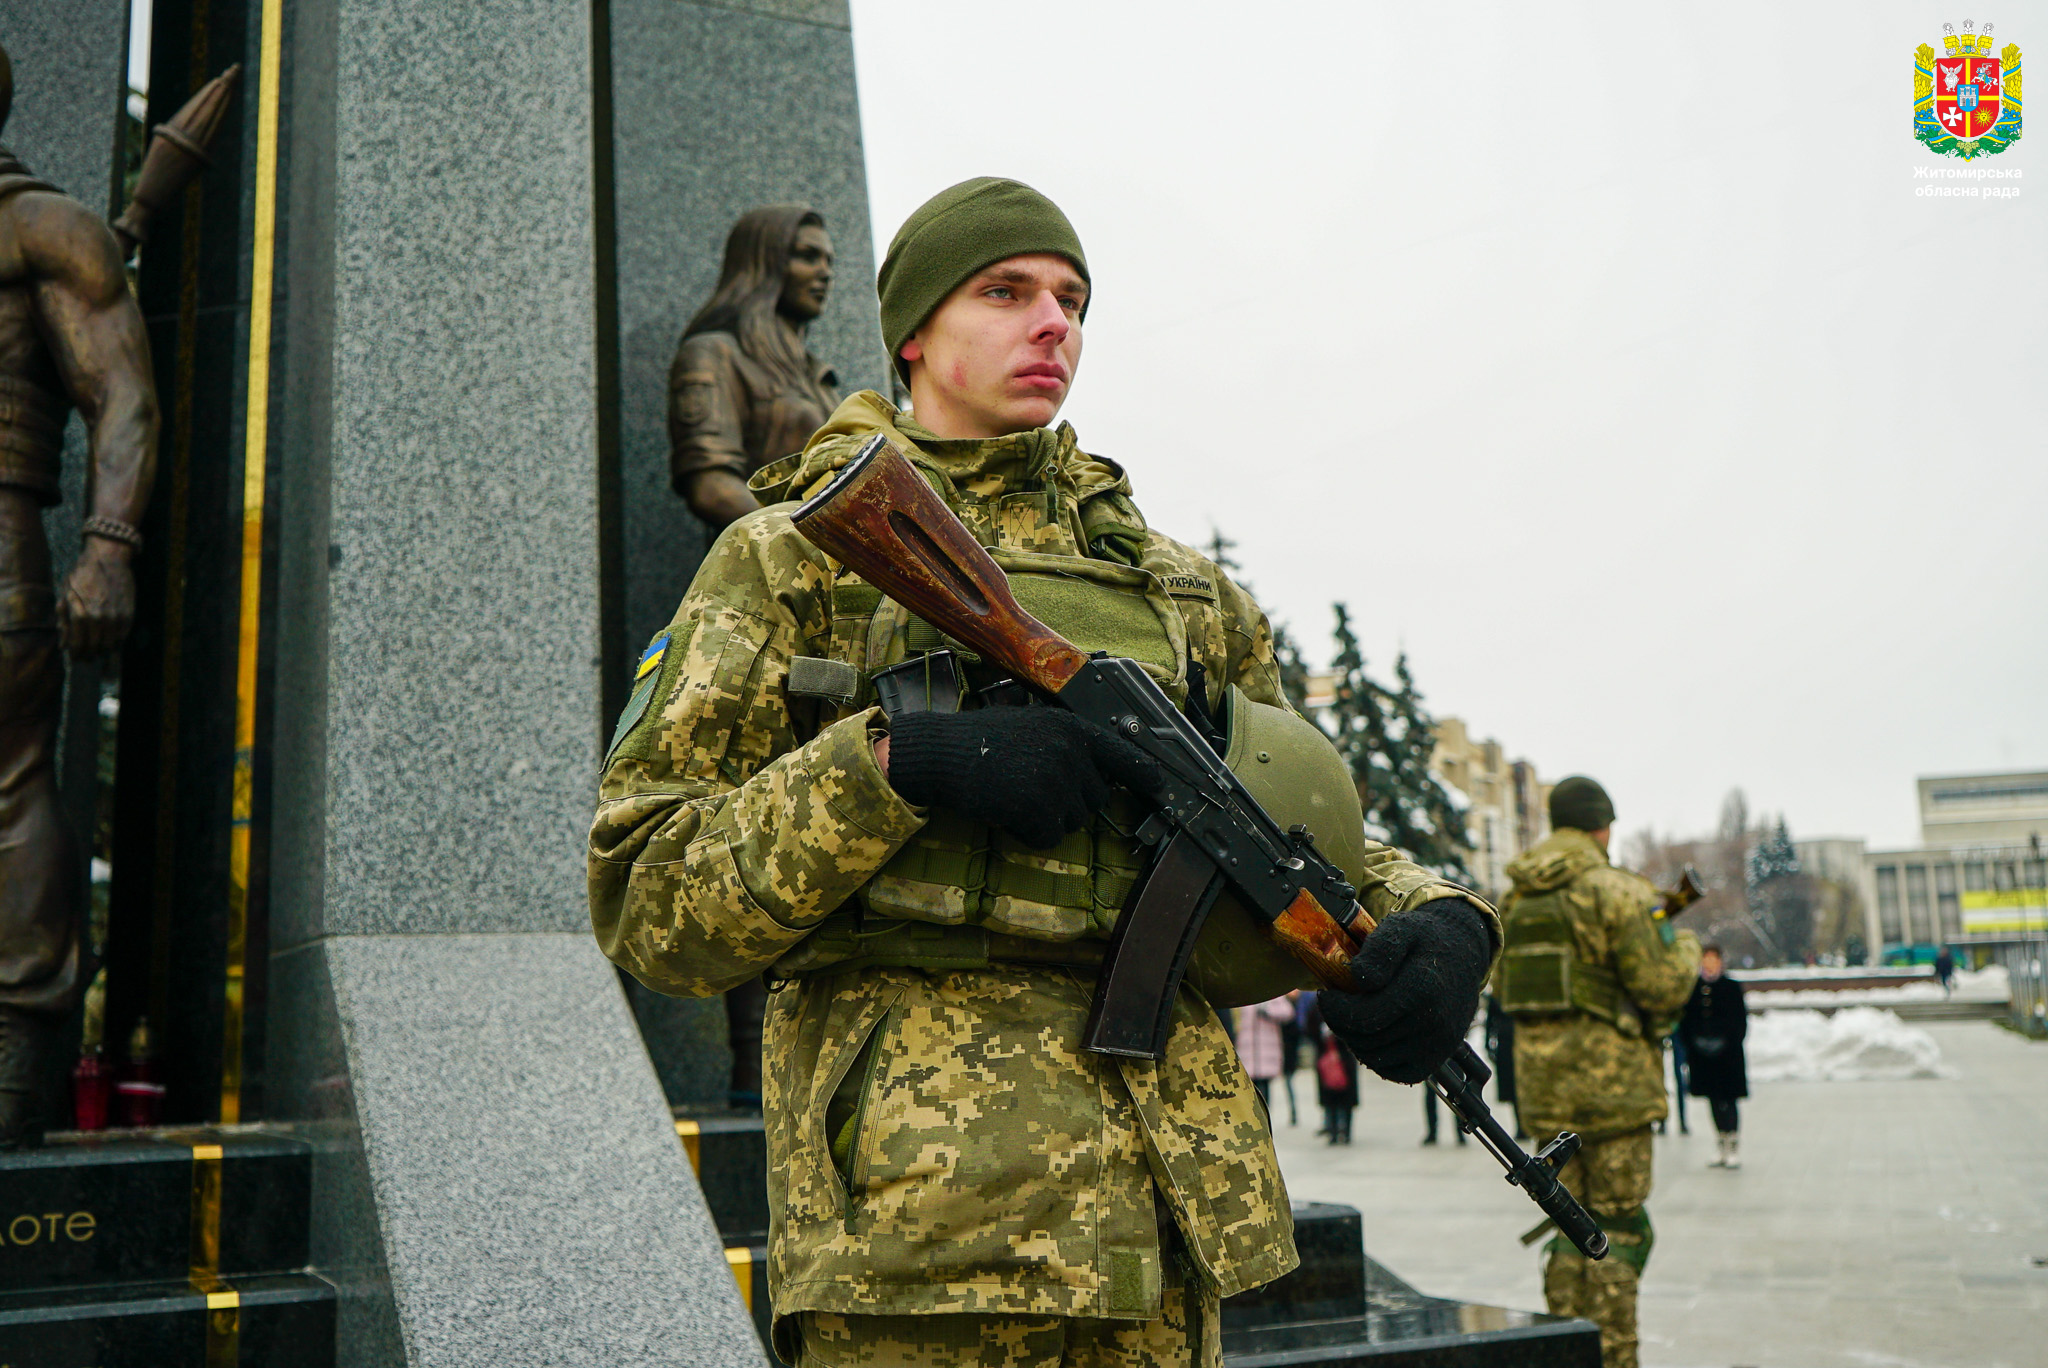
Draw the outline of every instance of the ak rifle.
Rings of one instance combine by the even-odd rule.
[[[1689,865],[1684,867],[1676,886],[1669,890],[1659,890],[1663,898],[1656,910],[1659,915],[1668,918],[1677,916],[1705,896],[1706,891],[1695,869]]]
[[[1158,761],[1163,779],[1143,797],[1153,808],[1135,836],[1153,850],[1146,872],[1130,895],[1108,944],[1082,1046],[1093,1053],[1156,1060],[1163,1055],[1174,1000],[1205,917],[1226,883],[1280,945],[1328,989],[1357,992],[1349,963],[1375,924],[1343,873],[1318,851],[1307,827],[1281,828],[1232,773],[1209,742],[1135,661],[1082,650],[1020,608],[1002,571],[903,454],[879,433],[792,515],[795,527],[815,545],[940,631],[997,664],[1042,701],[1065,708],[1121,736]],[[1531,1157],[1494,1120],[1479,1090],[1489,1070],[1463,1041],[1429,1081],[1467,1131],[1478,1136],[1518,1184],[1589,1258],[1605,1256],[1607,1237],[1555,1177],[1579,1143],[1567,1132]]]

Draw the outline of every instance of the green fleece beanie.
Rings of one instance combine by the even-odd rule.
[[[1072,262],[1084,280],[1092,282],[1079,238],[1063,212],[1041,193],[1015,180],[982,176],[954,185],[930,199],[908,218],[893,239],[877,279],[882,329],[889,354],[902,372],[907,370],[899,355],[902,346],[955,288],[985,267],[1014,256],[1043,253],[1061,256]]]
[[[1598,782],[1586,776],[1572,776],[1561,781],[1553,788],[1548,805],[1550,821],[1553,828],[1567,828],[1591,832],[1610,826],[1615,814],[1609,795]]]

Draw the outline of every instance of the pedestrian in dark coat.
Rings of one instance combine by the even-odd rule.
[[[1747,1014],[1741,984],[1723,975],[1723,957],[1719,948],[1710,946],[1702,951],[1701,975],[1685,1008],[1678,1030],[1686,1049],[1691,1094],[1708,1099],[1717,1133],[1718,1157],[1710,1166],[1739,1169],[1739,1099],[1748,1096],[1745,1049]]]
[[[1498,997],[1489,992],[1485,997],[1485,1043],[1488,1056],[1494,1068],[1496,1101],[1513,1109],[1513,1134],[1518,1140],[1529,1138],[1521,1122],[1514,1084],[1514,1019],[1502,1006]]]

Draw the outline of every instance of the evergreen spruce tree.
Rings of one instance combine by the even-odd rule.
[[[1392,715],[1388,741],[1392,749],[1391,769],[1397,777],[1412,837],[1402,844],[1421,864],[1470,882],[1465,856],[1469,851],[1467,817],[1429,768],[1435,745],[1435,719],[1425,710],[1403,650],[1398,654],[1395,669],[1396,689],[1387,702]]]
[[[1789,959],[1803,958],[1812,945],[1813,889],[1803,876],[1801,864],[1782,815],[1774,825],[1765,824],[1764,834],[1750,854],[1745,873],[1751,911],[1768,931],[1767,939],[1779,953]]]
[[[1231,574],[1235,580],[1242,567],[1232,554],[1238,544],[1224,535],[1220,529],[1212,526],[1212,536],[1206,551],[1209,559],[1221,569]]]
[[[1434,723],[1424,709],[1403,654],[1395,666],[1399,690],[1391,692],[1372,679],[1343,604],[1334,606],[1333,700],[1324,726],[1355,777],[1369,834],[1407,853],[1420,864],[1454,877],[1468,878],[1465,817],[1428,768],[1434,745]]]
[[[1748,883],[1754,893],[1773,882],[1801,874],[1801,866],[1796,850],[1791,841],[1786,823],[1781,815],[1774,827],[1767,827],[1764,835],[1751,853],[1748,862]]]
[[[1269,619],[1280,682],[1284,694],[1295,711],[1306,716],[1309,672],[1298,646],[1285,621]],[[1249,594],[1252,588],[1241,575],[1241,567],[1232,554],[1237,544],[1214,527],[1207,551],[1209,558]]]
[[[1309,711],[1308,702],[1309,670],[1285,622],[1275,621],[1271,623],[1274,650],[1281,688],[1289,703],[1297,713],[1307,716]]]

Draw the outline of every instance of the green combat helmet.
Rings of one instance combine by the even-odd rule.
[[[1362,807],[1349,769],[1319,728],[1292,712],[1252,701],[1232,685],[1226,699],[1228,734],[1225,763],[1281,827],[1307,826],[1319,851],[1357,885],[1363,878],[1366,854]],[[1302,964],[1272,942],[1258,921],[1226,887],[1207,918],[1190,959],[1188,978],[1216,1008],[1260,1003],[1317,983]]]

